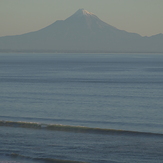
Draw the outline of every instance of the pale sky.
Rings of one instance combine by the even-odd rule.
[[[161,33],[163,33],[163,0],[0,0],[0,36],[13,35],[21,34],[30,32],[38,30],[47,26],[53,23],[57,20],[63,20],[75,13],[78,9],[82,8],[97,15],[100,19],[113,26],[119,29],[124,30],[130,32],[137,33],[143,36],[149,36]]]

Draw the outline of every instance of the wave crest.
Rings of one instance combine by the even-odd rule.
[[[136,131],[121,130],[111,129],[93,128],[89,127],[79,126],[74,126],[58,124],[45,124],[33,122],[28,122],[16,121],[18,122],[12,121],[0,121],[0,126],[11,127],[19,127],[23,128],[40,129],[56,131],[73,132],[82,133],[86,133],[103,134],[118,134],[135,135],[154,135],[163,136],[163,134],[159,133],[142,132]]]

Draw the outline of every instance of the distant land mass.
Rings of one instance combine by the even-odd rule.
[[[130,53],[128,52],[137,53],[163,53],[163,34],[159,34],[148,37],[147,36],[143,37],[141,35],[134,33],[130,33],[126,31],[118,29],[106,23],[101,20],[95,15],[83,9],[80,9],[71,16],[64,20],[59,20],[48,26],[42,29],[37,31],[19,35],[0,37],[0,52],[58,52],[65,53],[71,52],[71,53],[75,52],[84,53],[109,53],[113,52],[118,53]]]

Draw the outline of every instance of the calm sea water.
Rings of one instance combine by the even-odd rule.
[[[17,162],[21,163],[36,162],[61,162],[64,160],[70,160],[66,162],[113,163],[163,163],[163,121],[162,117],[163,113],[163,54],[5,54],[1,53],[0,56],[0,153],[0,162]]]

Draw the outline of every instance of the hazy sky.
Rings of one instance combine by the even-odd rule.
[[[20,34],[38,30],[42,28],[51,24],[57,20],[63,20],[70,16],[79,9],[83,8],[90,12],[92,12],[96,15],[101,19],[111,25],[123,30],[130,32],[138,33],[143,36],[149,36],[154,35],[159,33],[163,33],[163,0],[0,0],[0,36]]]

